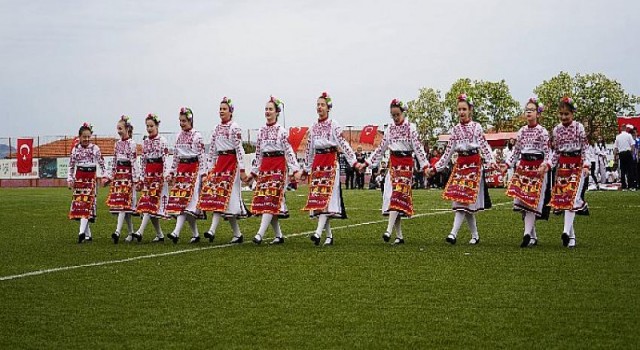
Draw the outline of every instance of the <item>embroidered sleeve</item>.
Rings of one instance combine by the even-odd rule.
[[[193,133],[192,148],[197,152],[198,164],[199,169],[198,170],[198,174],[201,175],[206,174],[207,170],[207,161],[205,151],[204,143],[202,135],[197,131]]]
[[[390,133],[388,130],[384,133],[382,141],[378,147],[374,150],[366,161],[368,165],[374,166],[378,165],[378,164],[387,148],[389,144]]]
[[[71,153],[68,166],[68,173],[67,180],[68,182],[75,181],[75,169],[77,153],[77,147],[73,147]]]
[[[495,161],[492,152],[492,150],[485,137],[482,128],[477,122],[475,127],[477,138],[479,142],[480,149],[484,159],[485,163],[485,164],[494,163]]]
[[[132,177],[133,181],[136,181],[139,177],[140,176],[139,165],[137,161],[137,146],[136,142],[132,139],[130,139],[128,143],[129,147],[128,158],[131,164],[132,168]]]
[[[331,124],[333,136],[337,142],[345,156],[350,167],[354,166],[357,160],[355,155],[350,145],[342,135],[342,129],[340,125],[332,119]]]
[[[554,128],[552,132],[553,137],[554,141],[555,139],[556,145],[555,149],[548,153],[547,158],[547,162],[551,167],[555,167],[556,166],[558,161],[559,155],[556,151],[557,149],[557,136],[558,138],[557,132],[557,128]]]
[[[106,177],[110,179],[113,179],[113,177],[116,171],[117,161],[117,156],[118,142],[116,141],[114,145],[114,155],[113,160],[111,164],[111,168],[109,172],[110,173],[106,173]],[[103,174],[105,174],[104,171]]]
[[[105,164],[104,159],[101,152],[100,148],[98,146],[94,146],[94,155],[98,165],[98,166],[104,175],[105,171]],[[113,161],[115,165],[115,158]]]
[[[509,158],[505,160],[508,167],[512,167],[519,158],[523,147],[522,144],[524,143],[524,139],[523,135],[525,129],[521,128],[518,133],[517,135],[516,142]]]
[[[427,156],[423,145],[420,141],[417,131],[414,125],[410,125],[410,139],[412,143],[413,149],[419,164],[420,164],[421,169],[427,168],[429,164]]]
[[[169,153],[167,141],[164,137],[160,136],[160,147],[161,155],[163,166],[163,176],[167,176],[169,172],[169,166],[167,161],[167,157]]]
[[[546,129],[543,128],[541,137],[542,139],[542,149],[545,156],[547,156],[550,152],[551,154],[549,135]],[[545,158],[545,161],[549,167],[550,169],[551,165]]]
[[[140,167],[141,171],[139,176],[139,180],[142,181],[144,180],[144,176],[146,168],[147,159],[147,155],[145,151],[145,144],[148,143],[152,145],[153,145],[153,141],[151,140],[145,140],[143,141],[142,150],[142,155],[140,158]]]
[[[300,170],[300,167],[297,160],[297,157],[290,144],[288,140],[288,132],[285,128],[280,128],[281,132],[280,133],[280,141],[283,146],[288,167],[291,171],[296,172]]]
[[[305,154],[305,167],[304,171],[309,174],[311,173],[311,169],[315,154],[315,147],[313,139],[313,127],[307,131],[307,148]]]
[[[456,130],[455,126],[453,129],[446,147],[442,155],[435,165],[436,171],[442,171],[447,165],[449,163],[452,156],[453,150],[456,145],[457,141]]]
[[[242,143],[242,131],[239,127],[235,127],[229,131],[233,134],[231,135],[236,152],[237,164],[238,168],[241,172],[245,172],[244,159],[244,154],[245,156],[244,149]]]
[[[209,149],[209,154],[206,161],[207,161],[207,172],[212,169],[213,169],[217,160],[218,155],[217,152],[216,135],[219,127],[215,127],[213,131],[211,137]]]
[[[584,127],[582,124],[578,124],[577,127],[577,131],[578,143],[580,144],[581,148],[581,153],[584,165],[585,166],[590,166],[591,161],[587,155],[587,151],[589,148],[588,140],[586,134]]]
[[[173,157],[170,173],[171,176],[175,175],[176,171],[177,171],[177,167],[179,160],[178,147],[178,143],[180,139],[180,134],[179,134],[173,149]]]
[[[261,127],[258,134],[258,138],[256,143],[255,158],[255,163],[252,169],[251,173],[255,175],[259,174],[259,170],[262,162],[262,146],[261,146],[263,135],[262,129]]]

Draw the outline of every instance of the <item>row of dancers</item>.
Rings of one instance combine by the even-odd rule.
[[[381,238],[388,243],[395,234],[392,244],[403,244],[402,219],[414,215],[412,191],[414,156],[427,177],[443,171],[455,153],[458,157],[441,197],[452,202],[455,220],[445,242],[456,244],[461,225],[466,220],[471,232],[470,245],[480,243],[475,214],[492,206],[484,174],[484,168],[498,169],[480,124],[473,121],[473,99],[465,94],[458,96],[457,110],[459,122],[453,129],[444,153],[437,163],[430,165],[415,128],[405,116],[406,105],[396,98],[390,102],[390,113],[393,123],[386,129],[381,143],[363,163],[357,163],[355,153],[342,135],[342,127],[329,116],[334,102],[324,91],[316,100],[317,120],[309,130],[304,169],[298,164],[296,155],[288,141],[287,130],[277,123],[283,102],[272,96],[265,105],[266,124],[260,128],[257,139],[255,166],[245,170],[241,128],[233,121],[234,105],[230,98],[222,98],[219,110],[220,122],[212,132],[209,151],[206,155],[202,136],[194,127],[193,110],[184,106],[179,113],[180,133],[173,148],[173,163],[168,162],[169,147],[164,137],[159,135],[160,118],[151,113],[144,119],[148,136],[143,142],[141,160],[138,168],[136,143],[131,139],[133,127],[129,118],[123,115],[116,125],[120,139],[115,144],[113,167],[107,171],[99,147],[91,142],[92,126],[86,122],[79,128],[79,143],[72,149],[67,182],[73,193],[69,218],[80,221],[78,243],[92,240],[90,225],[96,219],[97,167],[104,171],[103,185],[109,185],[107,204],[111,213],[117,214],[117,224],[111,238],[118,244],[125,222],[129,231],[124,241],[141,241],[149,221],[157,233],[152,242],[165,241],[159,219],[176,218],[176,226],[166,237],[177,244],[184,224],[188,223],[192,234],[190,244],[201,240],[196,221],[212,214],[211,224],[203,237],[213,243],[220,220],[227,219],[233,232],[232,244],[243,243],[244,238],[237,221],[252,215],[261,216],[260,228],[251,241],[260,245],[270,225],[276,234],[270,244],[283,244],[285,239],[278,220],[290,217],[284,196],[290,175],[298,181],[308,180],[309,190],[304,210],[318,220],[317,228],[310,238],[316,246],[325,238],[323,245],[334,245],[330,221],[347,217],[340,186],[338,153],[342,152],[350,165],[358,170],[378,164],[387,150],[390,154],[389,169],[384,180],[382,211],[389,223]],[[516,168],[506,193],[515,200],[513,209],[522,213],[524,225],[521,247],[537,246],[536,219],[548,219],[551,209],[564,215],[564,225],[561,236],[563,246],[573,248],[577,244],[573,224],[576,214],[589,214],[584,195],[590,164],[586,157],[587,139],[583,125],[573,120],[577,104],[569,97],[563,97],[559,104],[560,123],[553,129],[554,149],[549,148],[549,132],[537,122],[544,107],[533,97],[524,105],[527,124],[519,130],[513,153],[505,163]],[[241,185],[256,181],[250,211],[241,198]],[[142,216],[141,226],[134,231],[132,220],[134,213]],[[551,168],[557,168],[552,189]]]

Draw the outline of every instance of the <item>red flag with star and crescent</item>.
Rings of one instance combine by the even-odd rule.
[[[360,143],[372,144],[373,146],[375,139],[375,137],[377,133],[377,130],[378,126],[374,125],[366,125],[361,132],[360,137]]]
[[[307,132],[309,128],[307,127],[292,127],[289,129],[289,133],[288,140],[291,145],[294,152],[297,152],[303,139]]]
[[[32,154],[33,143],[33,139],[17,139],[17,169],[18,173],[22,174],[26,174],[31,173],[32,169],[33,153]]]

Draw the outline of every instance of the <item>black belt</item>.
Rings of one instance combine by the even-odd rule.
[[[149,158],[145,161],[148,163],[163,163],[163,159],[161,158]]]
[[[337,148],[335,147],[330,147],[328,148],[316,149],[315,152],[317,154],[322,154],[333,153],[337,152]]]
[[[198,157],[192,157],[188,158],[183,158],[179,159],[179,162],[182,163],[194,163],[198,162]]]
[[[284,151],[273,151],[271,152],[264,152],[262,153],[263,157],[279,157],[284,156]]]
[[[236,151],[234,150],[225,150],[221,151],[218,151],[217,154],[220,155],[235,155],[236,153]]]
[[[89,172],[96,172],[96,166],[78,166],[77,169],[78,171]]]
[[[125,166],[130,167],[131,165],[131,161],[127,160],[117,160],[116,163],[117,166]]]
[[[478,149],[472,149],[470,150],[463,151],[459,151],[456,153],[460,156],[466,156],[475,155],[479,153]]]
[[[391,155],[398,157],[409,157],[413,156],[413,152],[411,151],[391,151]]]
[[[544,155],[542,154],[521,154],[522,159],[529,161],[537,160],[541,160],[544,159]]]
[[[581,156],[581,151],[573,151],[569,152],[560,152],[561,157],[562,156],[569,157],[576,157]]]

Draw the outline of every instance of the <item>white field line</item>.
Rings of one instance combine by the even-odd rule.
[[[220,249],[234,246],[237,244],[221,244],[189,249],[185,249],[157,254],[151,254],[122,259],[102,261],[92,263],[77,265],[59,267],[47,269],[37,270],[20,274],[4,276],[0,276],[0,281],[12,280],[58,272],[73,270],[81,268],[101,266],[117,264],[146,259],[150,259],[187,253],[215,249]],[[355,224],[333,227],[332,230],[338,230],[374,224],[384,223],[388,222],[388,219],[365,222]],[[413,215],[412,219],[416,218],[443,214],[451,212],[449,208],[447,211],[440,211]],[[284,236],[287,238],[297,237],[312,234],[316,230],[291,234]],[[504,202],[502,203],[494,204],[494,206],[502,206],[513,202]],[[246,243],[252,243],[249,239]]]

